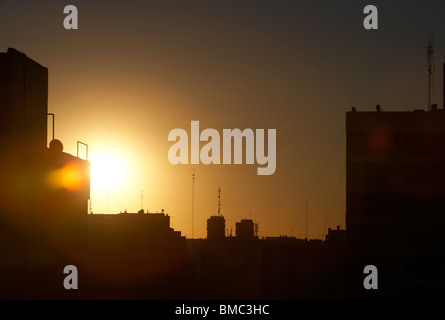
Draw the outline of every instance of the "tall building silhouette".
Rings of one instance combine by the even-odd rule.
[[[8,49],[7,53],[0,53],[0,105],[2,114],[0,140],[3,156],[1,167],[2,177],[6,183],[2,184],[0,192],[1,202],[1,207],[4,217],[8,212],[16,221],[20,219],[35,223],[40,221],[51,222],[63,211],[66,215],[72,213],[87,213],[88,203],[90,192],[90,166],[88,161],[79,158],[63,152],[63,144],[58,140],[51,141],[49,149],[47,145],[48,89],[48,70],[15,49]]]
[[[223,216],[219,215],[217,216],[211,216],[207,221],[207,239],[221,239],[225,237],[225,219]]]
[[[32,298],[58,296],[61,292],[61,282],[53,274],[60,274],[64,266],[72,262],[72,258],[82,250],[85,245],[86,216],[90,191],[90,165],[87,161],[63,152],[63,144],[55,139],[47,147],[48,87],[48,70],[23,54],[14,49],[9,49],[0,55],[0,108],[2,114],[0,128],[0,144],[2,151],[2,160],[0,166],[2,181],[0,188],[0,297],[13,298]]]
[[[236,228],[236,237],[238,238],[253,239],[255,236],[255,230],[254,232],[255,226],[253,220],[249,219],[243,219],[235,224]]]
[[[419,109],[412,112],[382,112],[378,106],[377,112],[358,112],[354,110],[346,113],[347,152],[346,159],[347,164],[346,171],[347,177],[346,196],[347,204],[346,221],[349,268],[350,276],[355,281],[351,285],[352,295],[360,294],[364,296],[408,298],[423,297],[444,297],[445,279],[443,270],[445,266],[445,245],[443,234],[445,224],[445,111],[433,107],[431,113]],[[363,269],[366,265],[375,265],[379,272],[379,289],[374,292],[365,292],[362,285]]]

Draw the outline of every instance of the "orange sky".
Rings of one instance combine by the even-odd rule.
[[[88,143],[93,172],[100,165],[103,173],[110,171],[107,182],[92,180],[92,208],[95,213],[137,212],[141,205],[140,192],[144,192],[144,209],[154,212],[164,210],[172,216],[172,227],[191,237],[191,173],[196,168],[195,201],[195,237],[206,237],[206,219],[217,212],[217,188],[222,187],[222,213],[227,219],[226,226],[235,232],[235,221],[251,217],[259,223],[260,236],[303,235],[305,231],[304,215],[297,220],[309,195],[309,237],[324,238],[326,216],[330,215],[328,227],[345,226],[345,186],[343,170],[345,159],[345,112],[355,105],[358,110],[373,110],[378,102],[386,110],[410,110],[426,106],[426,73],[424,48],[431,33],[436,37],[436,66],[440,69],[445,46],[444,21],[440,15],[443,4],[404,1],[404,11],[397,5],[376,1],[380,14],[380,30],[366,32],[362,26],[364,2],[339,1],[335,7],[329,1],[260,1],[255,3],[235,1],[130,1],[126,2],[100,1],[72,1],[79,8],[79,30],[66,31],[63,27],[63,3],[47,0],[35,2],[10,1],[0,8],[0,51],[13,46],[49,69],[49,111],[56,114],[56,137],[64,143],[65,151],[75,154],[77,140]],[[191,120],[199,120],[201,129],[214,128],[222,134],[222,129],[277,129],[277,170],[273,176],[256,175],[257,165],[170,165],[167,151],[173,143],[167,140],[169,131],[175,128],[190,130]],[[102,162],[93,161],[114,154],[115,168],[107,169]],[[440,103],[440,73],[436,72],[436,103]],[[314,185],[327,162],[327,167],[314,190]],[[339,143],[328,163],[332,150],[339,139]]]

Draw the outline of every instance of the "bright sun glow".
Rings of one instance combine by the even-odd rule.
[[[96,154],[91,154],[91,155],[89,160],[91,164],[91,188],[96,191],[105,191],[114,189],[124,182],[127,174],[127,167],[125,162],[119,154],[109,151],[102,151]]]
[[[70,191],[77,191],[81,190],[84,186],[86,182],[86,174],[82,167],[77,163],[73,162],[67,164],[62,168],[51,171],[47,178],[50,185],[55,188],[66,189]]]

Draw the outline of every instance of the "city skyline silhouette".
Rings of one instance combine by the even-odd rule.
[[[90,167],[87,144],[77,141],[86,147],[85,159],[63,152],[63,142],[54,138],[46,147],[48,116],[52,116],[52,132],[55,137],[55,115],[47,112],[48,70],[17,50],[11,48],[0,54],[2,123],[2,149],[6,151],[0,171],[6,182],[1,188],[0,215],[0,297],[7,299],[258,299],[443,298],[444,279],[442,274],[445,252],[441,231],[445,225],[444,210],[445,177],[443,151],[440,147],[445,140],[445,111],[434,103],[429,109],[400,112],[383,111],[378,104],[375,111],[359,112],[354,108],[346,114],[346,191],[347,197],[346,230],[328,228],[325,241],[310,238],[258,236],[258,225],[253,219],[243,219],[236,223],[235,236],[229,230],[221,210],[221,188],[218,188],[218,212],[207,219],[207,235],[205,239],[187,238],[171,227],[171,219],[167,212],[150,213],[140,209],[136,214],[125,210],[119,214],[96,214],[87,209],[90,202]],[[83,287],[69,290],[58,283],[56,276],[63,267],[74,266],[85,280]],[[363,288],[363,270],[369,267],[380,269],[379,287]]]
[[[379,30],[366,30],[363,26],[365,2],[329,4],[325,1],[311,3],[291,1],[247,3],[235,1],[204,3],[133,1],[124,7],[116,2],[77,2],[80,29],[65,30],[63,5],[54,0],[37,3],[0,2],[0,99],[2,114],[1,142],[3,153],[1,172],[4,182],[0,190],[0,297],[7,299],[351,299],[443,298],[444,276],[443,208],[444,180],[442,146],[444,141],[445,65],[442,73],[445,32],[445,4],[406,2],[402,11],[399,4],[374,3],[379,10]],[[175,164],[170,151],[175,142],[168,136],[175,129],[187,134],[188,164]],[[224,131],[240,129],[252,137],[243,141],[241,160],[233,139],[231,161],[225,160]],[[261,155],[255,142],[263,129],[265,134],[264,149],[268,151],[270,133],[276,134],[276,148],[269,149],[270,172],[260,176]],[[73,291],[63,288],[63,267],[76,265],[84,285]],[[368,290],[364,284],[364,267],[374,265],[379,271],[379,290]],[[218,138],[221,144],[205,157],[199,151]],[[211,142],[192,134],[196,124],[213,138]],[[202,164],[219,150],[220,164]]]
[[[55,1],[25,4],[9,1],[0,10],[2,53],[9,47],[17,48],[51,70],[49,79],[48,112],[56,114],[56,138],[63,141],[64,150],[76,156],[77,141],[87,142],[92,166],[91,196],[93,213],[137,212],[140,208],[140,190],[144,191],[144,209],[154,212],[164,209],[173,215],[172,225],[191,238],[191,169],[197,169],[195,200],[195,237],[205,237],[207,216],[217,210],[216,190],[219,186],[224,190],[223,209],[229,227],[252,214],[260,226],[260,234],[274,236],[286,235],[302,237],[306,234],[305,202],[344,129],[343,113],[355,106],[358,110],[373,110],[378,103],[386,110],[402,111],[425,107],[427,79],[424,51],[430,34],[435,34],[436,44],[435,64],[440,65],[443,49],[440,12],[443,5],[418,6],[413,2],[406,2],[402,11],[397,4],[375,4],[381,11],[381,29],[367,32],[363,27],[363,4],[342,2],[332,6],[326,2],[308,3],[285,1],[280,4],[244,4],[231,1],[211,4],[172,2],[172,6],[151,2],[131,2],[122,12],[120,3],[79,1],[79,30],[65,30],[63,26],[63,6]],[[214,128],[220,132],[225,128],[277,128],[277,170],[271,177],[256,177],[256,166],[170,165],[167,156],[171,143],[167,139],[169,131],[175,128],[188,128],[192,120],[199,120],[203,128]],[[338,187],[345,161],[345,138],[344,134],[308,202],[308,237],[323,239],[328,227],[345,226],[345,176]],[[435,86],[435,104],[440,101],[439,89]],[[434,72],[436,84],[440,83],[440,73]],[[103,164],[105,159],[112,159],[107,170]]]

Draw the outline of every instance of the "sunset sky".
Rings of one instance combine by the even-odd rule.
[[[194,237],[206,237],[206,218],[217,213],[217,191],[221,187],[221,212],[226,218],[226,227],[235,233],[235,222],[250,217],[259,223],[259,236],[293,235],[301,238],[305,233],[304,205],[308,199],[309,237],[324,239],[326,217],[329,216],[327,227],[345,226],[345,114],[353,105],[360,111],[373,111],[378,103],[387,111],[403,111],[427,107],[427,77],[425,47],[431,34],[435,37],[435,88],[433,102],[442,105],[442,64],[445,53],[445,3],[438,1],[251,1],[237,0],[215,1],[111,1],[9,0],[0,6],[0,51],[4,52],[11,46],[49,69],[49,92],[48,111],[56,114],[55,137],[64,143],[64,151],[76,155],[76,141],[88,143],[92,177],[91,188],[93,213],[137,212],[141,206],[141,189],[144,195],[143,208],[152,212],[164,210],[172,217],[172,228],[191,238],[192,169],[196,169]],[[213,128],[222,133],[223,129],[277,129],[277,170],[272,176],[257,176],[257,165],[172,165],[168,160],[168,150],[174,143],[167,140],[170,129],[181,128],[189,131],[192,120],[200,120],[200,129]],[[366,31],[363,26],[363,8],[368,4],[376,5],[379,11],[379,30]],[[63,9],[66,5],[76,5],[79,11],[79,30],[65,30]]]

